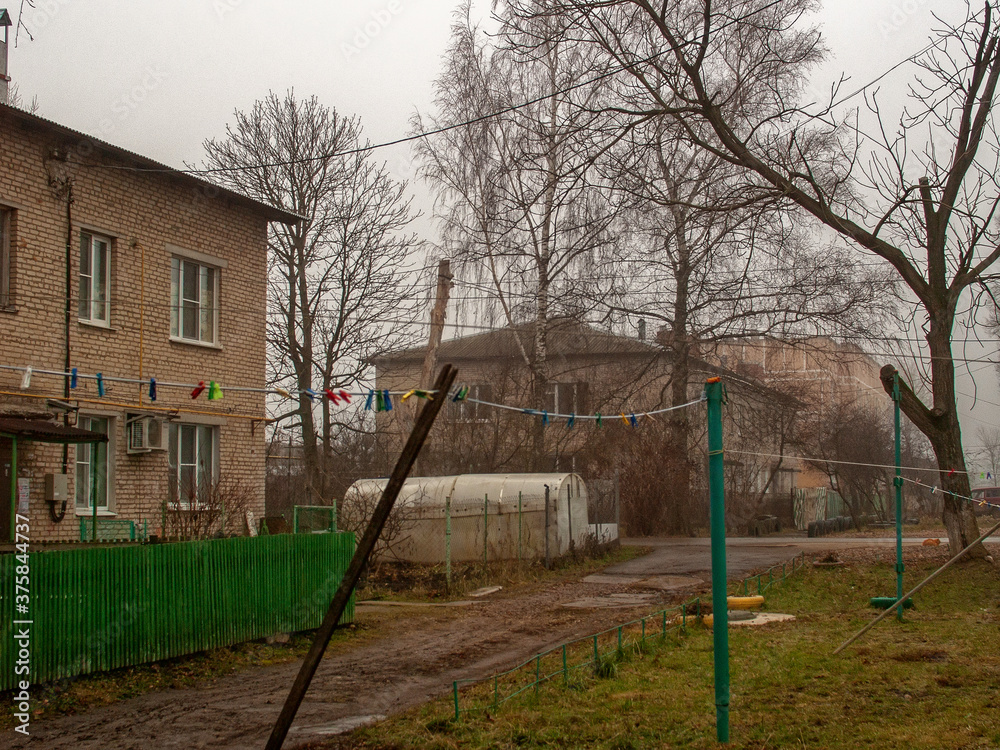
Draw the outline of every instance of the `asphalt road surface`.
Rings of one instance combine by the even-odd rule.
[[[895,537],[862,538],[840,537],[771,536],[767,537],[732,537],[727,539],[727,571],[729,580],[742,578],[752,570],[782,563],[803,552],[811,555],[853,547],[877,547],[892,550],[895,545]],[[621,544],[651,548],[651,554],[611,566],[603,571],[607,575],[636,577],[641,578],[666,575],[699,577],[707,580],[711,576],[710,538],[623,538]],[[926,537],[903,537],[904,546],[919,546]],[[991,537],[989,542],[1000,541]],[[942,543],[946,544],[948,540],[941,538]]]

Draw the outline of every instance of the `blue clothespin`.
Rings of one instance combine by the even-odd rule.
[[[548,413],[545,409],[542,412],[542,420],[543,426],[547,426],[549,422]]]
[[[77,388],[78,375],[78,371],[76,367],[71,369],[70,387],[73,389]]]
[[[574,425],[575,421],[575,413],[572,413],[568,419],[567,422],[567,429],[572,429]]]
[[[385,411],[391,411],[393,407],[391,398],[390,394],[388,390],[383,390],[383,406]]]
[[[374,390],[370,390],[366,400],[365,410],[370,411],[373,405],[374,395],[375,395]]]
[[[156,401],[157,395],[157,386],[155,378],[150,378],[149,391],[149,397],[151,401]]]
[[[634,429],[637,425],[637,421],[636,417],[634,413],[631,413],[629,419],[630,424]]]
[[[307,396],[309,398],[310,402],[314,401],[317,394],[314,390],[308,388],[303,391]]]
[[[105,390],[102,373],[98,372],[96,377],[98,392],[99,397],[104,397],[105,393]]]

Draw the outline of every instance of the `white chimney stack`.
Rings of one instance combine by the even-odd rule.
[[[9,103],[9,84],[11,79],[8,74],[8,53],[9,31],[12,22],[6,8],[0,8],[0,25],[3,29],[3,37],[0,43],[0,103],[5,105]]]

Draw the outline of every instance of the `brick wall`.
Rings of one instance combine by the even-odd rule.
[[[177,175],[117,169],[134,163],[33,121],[26,121],[0,109],[0,204],[15,210],[10,308],[0,311],[0,364],[63,371],[65,356],[67,209],[65,184],[72,184],[70,364],[81,372],[136,378],[154,376],[160,384],[155,407],[177,409],[180,420],[201,420],[220,425],[220,470],[223,477],[237,477],[254,492],[253,510],[258,519],[264,516],[264,424],[240,417],[264,417],[264,395],[225,391],[227,385],[263,387],[265,374],[266,218],[251,205]],[[168,484],[167,452],[128,455],[123,431],[127,404],[151,406],[145,387],[109,382],[101,399],[94,381],[82,380],[70,397],[83,413],[114,417],[115,510],[119,519],[148,519],[152,531],[158,531]],[[224,260],[220,283],[218,346],[208,347],[170,341],[170,275],[174,247]],[[74,539],[80,534],[73,504],[75,448],[69,448],[70,502],[65,521],[53,523],[43,499],[43,474],[62,471],[62,447],[34,445],[22,451],[18,476],[31,478],[30,512],[34,539]],[[110,328],[101,328],[79,322],[77,310],[80,232],[85,229],[111,237]],[[191,400],[189,390],[166,387],[161,383],[211,381],[219,381],[225,392],[223,401]],[[35,374],[26,395],[62,397],[63,378]],[[18,410],[20,403],[43,407],[45,400],[0,394],[0,411]],[[0,391],[20,393],[21,373],[0,369]]]

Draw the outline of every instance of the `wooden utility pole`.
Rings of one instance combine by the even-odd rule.
[[[341,583],[318,630],[274,726],[265,750],[280,750],[293,720],[309,686],[336,626],[340,619],[365,565],[388,518],[396,499],[445,400],[441,396],[425,403],[367,527],[345,572]],[[433,386],[439,394],[447,393],[452,386],[457,373],[456,369],[446,363]]]
[[[438,276],[434,306],[432,310],[428,346],[423,365],[422,372],[419,384],[421,388],[429,388],[436,366],[437,354],[442,338],[447,306],[452,285],[453,276],[450,271],[450,260],[440,260],[438,268]]]

